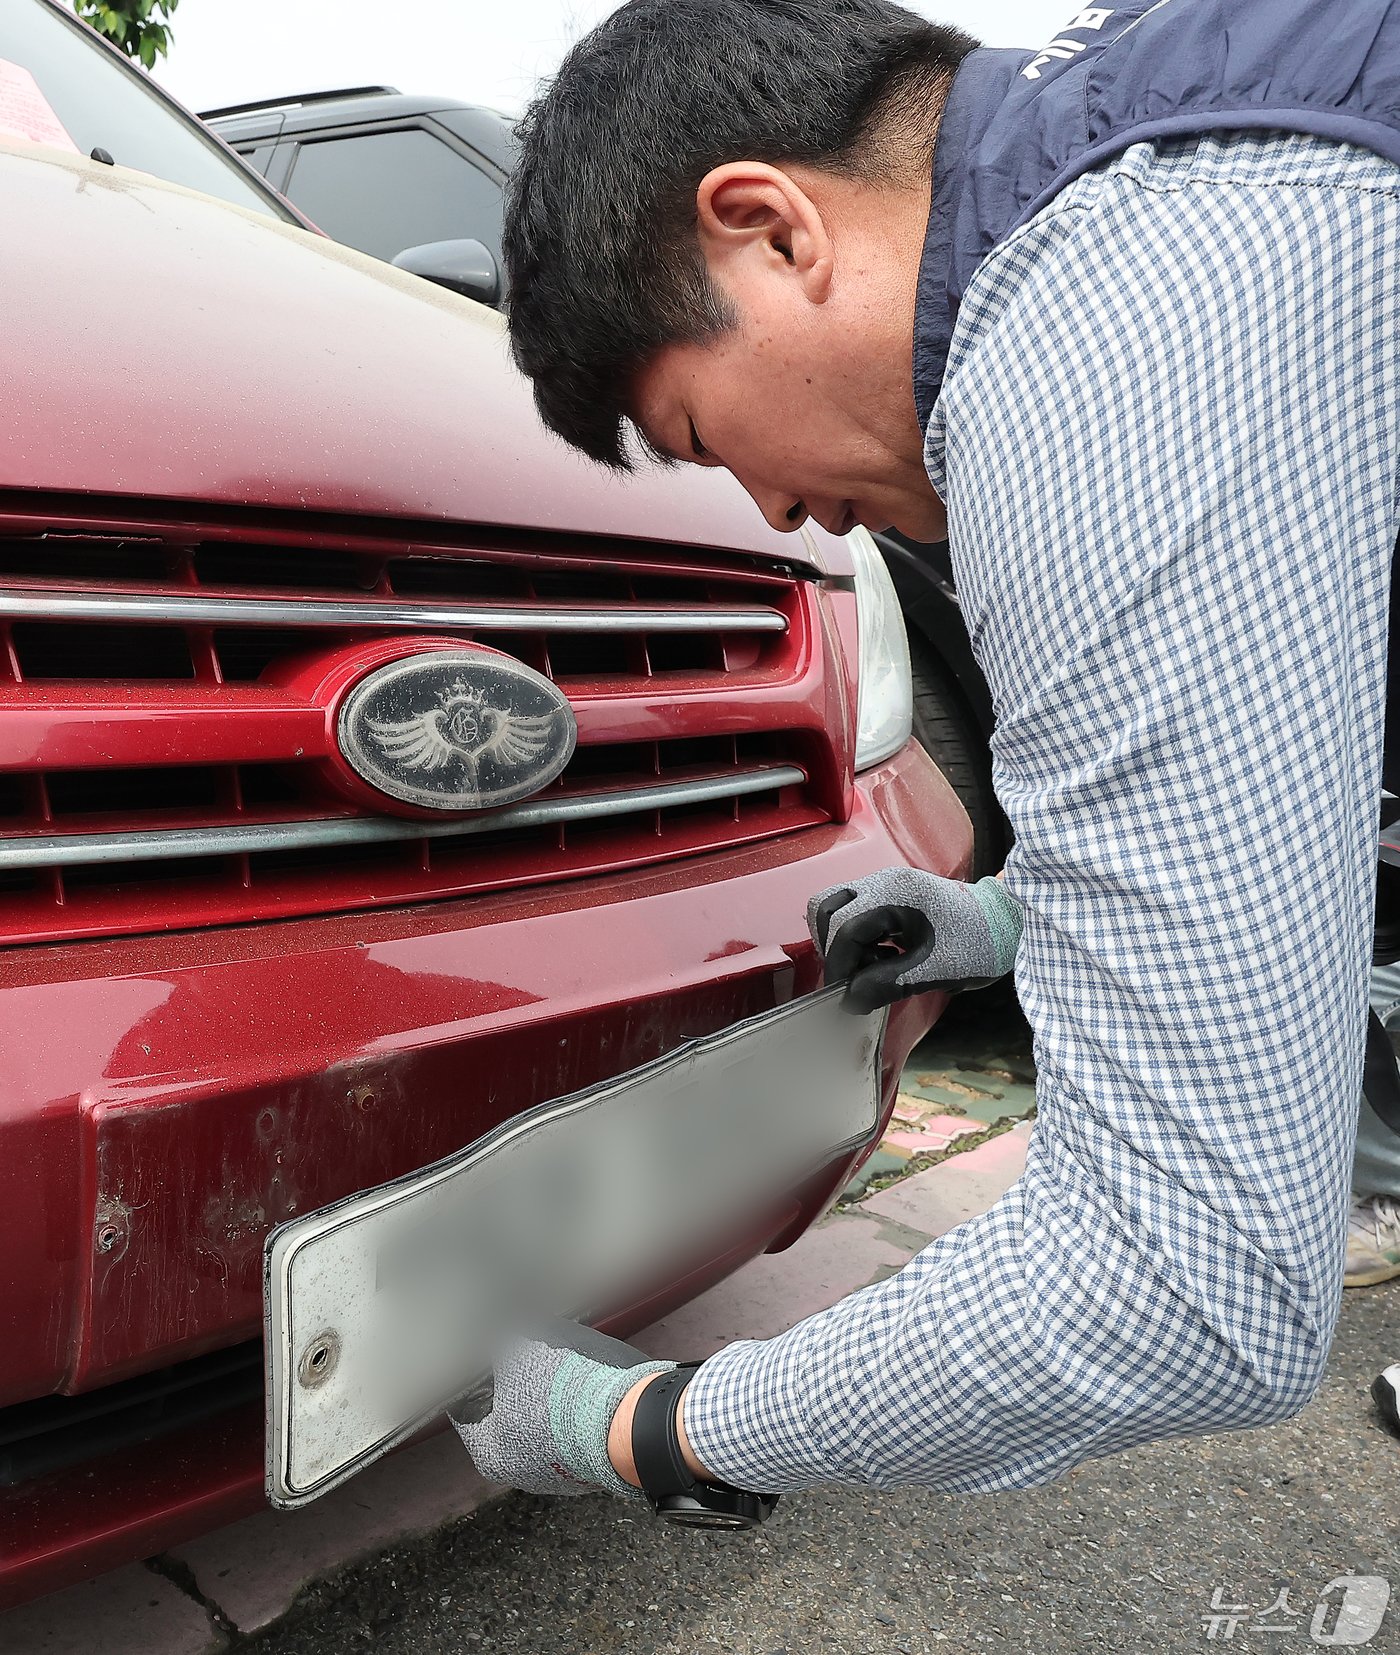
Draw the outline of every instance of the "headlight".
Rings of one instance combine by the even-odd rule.
[[[859,526],[846,537],[855,565],[855,587],[859,620],[858,701],[855,770],[861,771],[891,756],[909,740],[912,728],[912,689],[909,652],[905,624],[895,588],[879,549],[866,528]]]

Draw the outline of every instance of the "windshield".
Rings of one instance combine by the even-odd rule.
[[[139,70],[125,63],[74,18],[39,0],[4,0],[0,5],[0,59],[26,69],[81,153],[101,147],[117,162],[238,205],[295,222],[294,216],[195,122],[174,107]]]

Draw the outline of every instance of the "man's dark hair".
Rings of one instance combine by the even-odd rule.
[[[634,374],[662,346],[706,340],[734,325],[735,317],[710,282],[696,236],[696,189],[709,170],[730,160],[812,165],[881,183],[905,178],[930,167],[934,113],[958,64],[977,42],[959,30],[929,23],[888,0],[630,0],[575,46],[520,125],[521,157],[508,192],[504,234],[512,347],[548,426],[594,459],[623,470],[630,467],[623,426]]]

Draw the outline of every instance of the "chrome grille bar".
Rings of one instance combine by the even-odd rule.
[[[681,781],[540,800],[481,815],[439,822],[391,818],[348,818],[109,833],[32,836],[0,840],[0,869],[23,869],[308,849],[329,846],[451,837],[593,819],[748,795],[806,781],[805,771],[793,765],[773,765]]]
[[[780,611],[764,605],[597,604],[412,602],[372,600],[270,599],[174,594],[140,594],[34,588],[0,587],[0,618],[23,621],[120,622],[199,625],[213,627],[380,628],[396,630],[447,629],[588,633],[735,632],[785,632],[788,620]]]

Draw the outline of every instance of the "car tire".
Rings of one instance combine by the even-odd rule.
[[[972,879],[995,873],[1002,867],[1009,840],[1008,826],[992,791],[990,755],[973,719],[927,644],[912,633],[909,639],[913,688],[913,733],[953,786],[973,825],[974,839]]]

